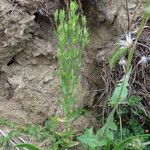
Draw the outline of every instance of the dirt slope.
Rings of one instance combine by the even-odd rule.
[[[65,3],[61,0],[0,0],[0,117],[4,117],[20,123],[42,122],[52,115],[61,113],[60,109],[58,106],[57,102],[60,96],[58,84],[58,80],[56,76],[57,67],[56,50],[56,40],[53,33],[54,29],[54,23],[52,15],[57,8],[63,7]],[[112,51],[116,39],[126,30],[127,20],[126,9],[124,0],[81,0],[83,12],[88,16],[88,23],[90,34],[90,42],[84,53],[83,64],[81,74],[82,72],[82,83],[84,90],[85,88],[84,98],[79,101],[80,105],[85,106],[92,107],[95,97],[98,93],[97,90],[104,88],[104,82],[101,76],[100,68],[97,66],[97,62],[101,61],[102,58]],[[131,3],[133,7],[130,11],[132,16],[138,4],[136,0],[132,0]]]

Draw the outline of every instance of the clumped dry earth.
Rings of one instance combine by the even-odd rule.
[[[54,35],[55,25],[54,26],[53,14],[56,9],[59,8],[65,7],[65,2],[62,0],[0,0],[0,116],[20,124],[35,123],[41,123],[54,114],[62,114],[57,102],[60,96],[59,85],[57,77],[57,64],[56,49],[57,41]],[[103,71],[100,65],[112,51],[117,41],[127,30],[127,15],[125,1],[123,0],[81,0],[82,11],[87,16],[90,35],[90,41],[86,49],[84,50],[83,63],[81,71],[82,77],[81,83],[85,92],[79,102],[79,105],[85,107],[92,109],[96,103],[100,108],[105,102],[104,98],[100,103],[97,104],[96,100],[99,99],[102,92],[106,85],[102,75]],[[143,10],[144,1],[140,1],[140,5],[136,0],[130,0],[130,17],[135,16],[135,19],[140,16]],[[89,120],[83,117],[82,119],[87,121],[82,123],[84,124],[93,126]],[[80,125],[82,121],[78,121]],[[147,76],[149,76],[148,72]]]

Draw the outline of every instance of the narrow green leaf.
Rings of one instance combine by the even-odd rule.
[[[41,150],[41,149],[31,144],[28,144],[25,143],[21,144],[17,144],[16,147],[21,148],[27,148],[29,150]]]
[[[147,4],[147,7],[145,9],[145,14],[150,17],[150,0]]]
[[[108,137],[109,142],[113,145],[114,149],[112,150],[121,150],[118,146],[114,140],[113,142],[114,138],[113,140]]]
[[[110,124],[110,128],[108,129],[117,130],[117,126],[115,122],[112,121]]]
[[[110,99],[110,104],[113,106],[118,104],[124,101],[125,100],[126,100],[128,93],[129,80],[131,72],[131,70],[122,78],[124,79],[121,79],[114,91],[112,97]]]
[[[106,131],[106,136],[113,140],[114,139],[114,135],[113,131],[109,130]]]

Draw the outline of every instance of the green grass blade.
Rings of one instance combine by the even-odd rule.
[[[27,148],[29,150],[41,150],[41,149],[31,144],[28,144],[25,143],[21,144],[17,144],[16,147],[21,148]]]

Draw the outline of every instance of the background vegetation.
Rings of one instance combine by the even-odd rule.
[[[66,10],[59,10],[55,12],[56,34],[58,41],[58,48],[57,52],[58,64],[58,76],[60,83],[60,87],[62,94],[59,104],[63,112],[63,116],[54,116],[47,121],[44,126],[36,125],[30,125],[23,127],[21,127],[14,123],[8,121],[4,119],[0,119],[0,124],[8,127],[13,130],[6,135],[1,129],[0,131],[3,137],[0,137],[0,144],[7,148],[12,146],[18,149],[23,148],[30,150],[41,150],[41,148],[28,143],[20,137],[23,133],[35,138],[37,142],[46,141],[44,149],[53,149],[51,150],[66,149],[76,147],[80,149],[95,150],[101,149],[108,150],[114,149],[115,150],[123,150],[130,149],[137,150],[148,149],[148,145],[150,144],[149,138],[150,134],[144,134],[144,130],[136,119],[136,114],[131,112],[132,108],[136,108],[141,101],[140,97],[133,95],[129,95],[130,80],[133,69],[132,63],[137,43],[150,17],[150,4],[149,1],[136,31],[134,31],[134,38],[132,35],[133,32],[127,31],[123,40],[121,39],[108,62],[109,69],[113,70],[119,63],[123,69],[122,77],[114,89],[108,100],[108,106],[111,110],[105,118],[105,122],[99,130],[94,130],[94,128],[86,129],[81,134],[74,128],[73,123],[79,116],[84,114],[83,108],[77,108],[77,103],[79,96],[77,92],[82,92],[80,85],[80,69],[82,62],[82,55],[84,49],[88,43],[89,38],[86,17],[78,14],[78,5],[74,2],[70,2]],[[150,57],[143,56],[136,64],[148,63]],[[124,118],[129,111],[132,113],[127,125]],[[15,144],[14,139],[24,144]],[[61,123],[62,130],[57,129]]]

